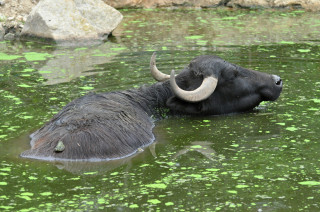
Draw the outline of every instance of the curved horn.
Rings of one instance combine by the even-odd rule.
[[[179,87],[176,83],[174,70],[172,70],[170,78],[170,84],[174,94],[183,100],[190,102],[198,102],[207,99],[214,91],[217,85],[218,81],[219,80],[215,77],[211,76],[204,78],[204,79],[200,87],[195,90],[191,91],[187,91],[180,88]]]
[[[161,72],[157,69],[155,60],[156,56],[156,53],[154,52],[150,60],[150,66],[151,74],[153,77],[155,79],[160,82],[165,81],[169,79],[170,79],[170,75],[165,74]]]

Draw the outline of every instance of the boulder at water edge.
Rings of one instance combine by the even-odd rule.
[[[114,30],[121,21],[123,17],[120,12],[104,3],[103,1],[99,0],[41,0],[33,9],[29,15],[21,33],[21,37],[37,37],[52,40],[59,44],[69,45],[89,43],[98,43],[106,39],[109,34]]]

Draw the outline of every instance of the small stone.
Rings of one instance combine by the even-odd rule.
[[[8,34],[4,35],[4,40],[10,40],[11,41],[15,39],[15,35],[12,33],[6,33]]]
[[[0,21],[5,21],[6,20],[6,16],[1,13],[0,14]]]
[[[1,6],[5,5],[5,1],[4,0],[0,0],[0,6]]]
[[[65,145],[64,144],[61,140],[59,141],[58,142],[58,143],[55,148],[54,151],[57,152],[61,152],[65,150]]]
[[[18,21],[23,21],[23,16],[19,15],[16,17],[17,22]]]

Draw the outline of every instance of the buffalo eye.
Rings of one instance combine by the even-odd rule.
[[[238,78],[239,73],[240,72],[236,69],[233,71],[235,79],[237,76]]]

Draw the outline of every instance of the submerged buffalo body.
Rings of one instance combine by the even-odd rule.
[[[279,96],[282,89],[282,82],[280,77],[243,68],[227,62],[216,56],[200,56],[192,60],[190,64],[179,74],[175,75],[173,70],[170,75],[164,74],[157,69],[155,62],[155,54],[152,55],[150,65],[151,73],[156,80],[161,81],[150,86],[143,86],[137,89],[97,94],[89,94],[73,101],[67,105],[46,124],[41,128],[31,135],[31,149],[21,153],[22,157],[46,160],[112,160],[129,156],[134,154],[142,148],[151,144],[155,139],[152,132],[155,118],[160,118],[163,111],[172,114],[213,115],[247,111],[253,109],[262,101],[275,101]]]

